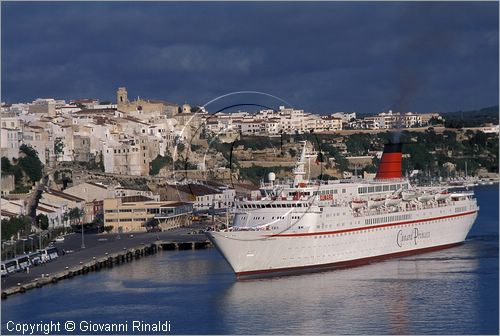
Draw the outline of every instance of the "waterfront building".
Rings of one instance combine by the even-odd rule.
[[[64,227],[66,223],[65,223],[63,219],[65,214],[68,210],[66,205],[60,206],[54,205],[40,201],[37,206],[36,211],[37,216],[41,214],[47,216],[49,224],[49,229],[53,229],[57,228]]]
[[[85,199],[59,191],[52,189],[48,189],[42,193],[42,196],[40,201],[39,206],[46,208],[52,207],[52,211],[55,207],[60,208],[60,213],[64,214],[74,208],[77,208],[83,211],[85,210]],[[69,225],[68,221],[64,222],[62,216],[61,217],[62,225],[68,226]],[[84,221],[84,216],[78,220]]]
[[[15,200],[11,199],[7,200],[8,199],[1,198],[0,208],[3,210],[7,211],[16,215],[17,216],[26,214],[26,205],[24,201],[25,200]]]
[[[236,194],[234,189],[223,187],[211,187],[201,184],[189,183],[187,184],[179,184],[167,185],[166,196],[168,200],[185,202],[189,202],[193,203],[193,210],[196,212],[208,212],[212,210],[216,211],[225,211],[228,207],[232,207]]]
[[[157,201],[151,198],[143,196],[125,196],[127,197],[105,199],[103,204],[104,212],[104,226],[112,226],[112,232],[145,232],[148,226],[159,226],[162,230],[166,230],[189,225],[191,222],[192,204],[188,203],[172,201]]]

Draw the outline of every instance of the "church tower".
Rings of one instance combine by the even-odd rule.
[[[117,91],[117,103],[118,107],[123,106],[123,105],[128,103],[127,91],[125,87],[119,87]]]

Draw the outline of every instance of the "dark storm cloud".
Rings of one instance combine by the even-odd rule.
[[[422,3],[364,3],[360,2],[302,3],[184,3],[78,2],[22,3],[3,2],[2,10],[2,100],[12,102],[51,96],[61,98],[95,97],[104,100],[113,100],[117,86],[127,86],[131,97],[137,96],[200,104],[227,92],[241,90],[265,91],[283,97],[295,106],[318,112],[346,111],[375,112],[390,108],[418,111],[470,109],[495,104],[498,100],[498,2]]]

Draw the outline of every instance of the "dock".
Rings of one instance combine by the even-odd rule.
[[[189,250],[205,249],[212,246],[211,242],[203,235],[193,235],[171,234],[159,239],[158,235],[144,234],[135,241],[131,239],[124,239],[117,243],[113,241],[112,245],[96,246],[79,250],[74,253],[62,256],[51,262],[31,268],[29,273],[25,272],[8,275],[6,278],[2,278],[2,284],[1,299],[4,300],[13,294],[24,293],[32,289],[52,284],[91,272],[96,272],[119,265],[132,262],[157,253],[158,251]],[[122,247],[122,245],[129,245],[132,241],[141,243],[132,247]]]

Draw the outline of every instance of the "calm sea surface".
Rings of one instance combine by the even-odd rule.
[[[147,322],[170,321],[171,333],[182,334],[392,334],[498,334],[498,247],[499,206],[498,185],[475,188],[481,212],[465,244],[447,250],[380,262],[357,268],[264,280],[236,281],[229,267],[215,249],[192,251],[166,251],[135,262],[30,291],[23,295],[15,295],[2,302],[2,334],[10,333],[5,329],[7,321],[21,322],[76,321],[91,321],[95,323],[121,323],[126,321],[141,320]]]

